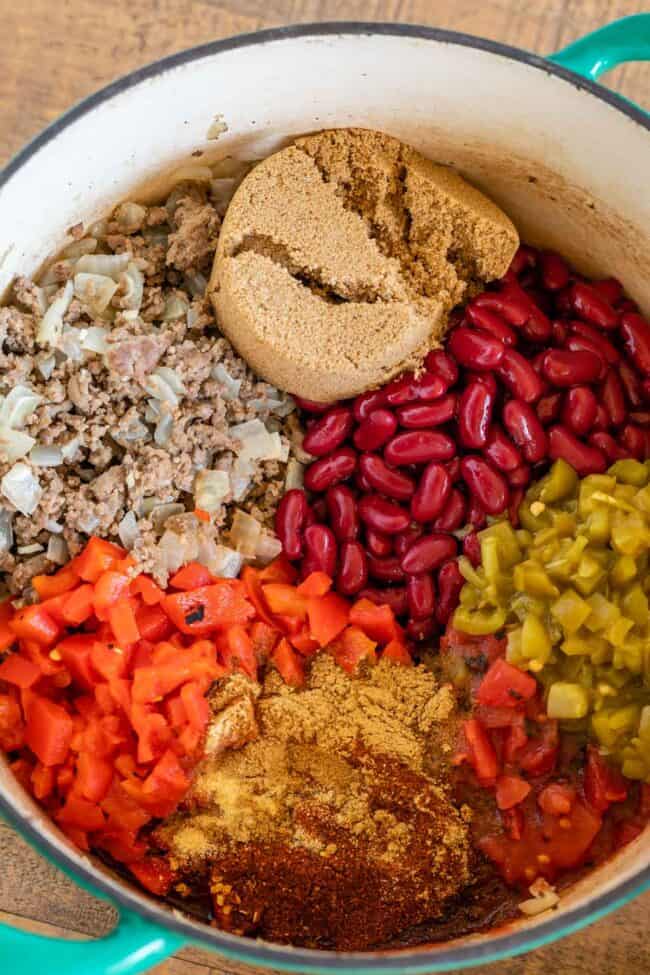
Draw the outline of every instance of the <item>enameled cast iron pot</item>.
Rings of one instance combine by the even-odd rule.
[[[650,118],[637,107],[596,84],[599,74],[627,60],[650,59],[650,14],[640,14],[607,26],[547,60],[491,41],[423,27],[349,23],[288,27],[207,44],[165,59],[125,77],[85,100],[40,134],[11,161],[0,176],[0,295],[17,273],[34,271],[64,238],[66,227],[96,217],[139,185],[143,193],[155,175],[188,159],[195,149],[250,158],[266,155],[290,136],[326,127],[360,126],[386,130],[436,160],[454,165],[507,209],[525,240],[561,251],[587,272],[615,274],[648,314],[650,310]],[[562,898],[559,910],[478,936],[397,952],[347,954],[288,948],[232,936],[187,920],[77,851],[34,804],[3,765],[0,769],[0,811],[36,848],[85,887],[117,905],[121,921],[109,936],[94,942],[57,941],[6,927],[0,930],[0,971],[32,975],[45,968],[50,975],[131,975],[153,965],[187,943],[202,944],[234,959],[284,971],[408,973],[441,972],[520,953],[561,937],[606,914],[650,886],[650,830]],[[205,140],[208,128],[218,113],[229,127],[216,144]]]

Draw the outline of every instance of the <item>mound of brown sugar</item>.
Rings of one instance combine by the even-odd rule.
[[[230,204],[223,223],[209,289],[221,328],[257,374],[285,391],[323,402],[349,397],[387,380],[404,369],[416,365],[443,334],[449,310],[483,283],[504,274],[518,245],[518,234],[508,217],[491,201],[448,168],[436,165],[412,148],[383,133],[359,129],[337,129],[306,136],[260,163],[243,181]]]
[[[404,668],[386,661],[352,679],[325,653],[314,659],[305,690],[293,691],[271,670],[256,701],[256,688],[226,683],[215,699],[216,721],[247,694],[255,711],[255,724],[239,725],[244,747],[226,749],[204,760],[185,808],[157,830],[157,837],[181,870],[209,869],[216,917],[221,926],[278,941],[358,949],[386,941],[408,926],[441,914],[445,901],[469,881],[469,828],[432,770],[451,731],[448,723],[454,709],[454,697],[424,667]],[[251,726],[259,736],[249,741]]]

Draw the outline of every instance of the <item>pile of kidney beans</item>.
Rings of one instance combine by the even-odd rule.
[[[526,487],[551,461],[562,457],[582,475],[603,471],[619,457],[650,458],[650,327],[615,279],[588,282],[573,271],[560,256],[521,246],[504,278],[457,311],[444,350],[430,351],[420,375],[407,374],[352,401],[327,405],[298,400],[308,423],[303,448],[316,458],[305,471],[305,491],[289,490],[279,505],[275,527],[288,559],[299,562],[303,576],[318,568],[335,578],[337,591],[391,604],[412,640],[429,639],[451,616],[463,581],[455,559],[461,548],[475,564],[480,556],[475,530],[458,540],[464,525],[478,531],[489,516],[508,511],[514,523]]]

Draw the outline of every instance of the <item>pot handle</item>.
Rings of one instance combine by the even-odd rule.
[[[117,925],[107,936],[93,940],[66,940],[31,933],[6,924],[0,925],[0,972],[20,971],[22,975],[40,975],[44,971],[54,975],[134,975],[164,960],[181,947],[184,942],[182,938],[135,913],[122,909]]]
[[[596,30],[550,56],[549,60],[578,74],[595,81],[604,73],[625,62],[650,60],[650,13],[639,13],[615,21]]]

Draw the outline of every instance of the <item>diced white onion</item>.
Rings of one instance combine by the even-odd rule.
[[[129,262],[127,268],[120,276],[119,280],[123,290],[122,299],[123,308],[134,311],[139,312],[142,303],[144,287],[144,275],[138,266],[133,262]]]
[[[535,916],[555,907],[559,902],[559,897],[555,891],[550,890],[540,896],[536,896],[521,902],[518,905],[519,910],[527,916]]]
[[[60,288],[62,281],[60,274],[61,270],[72,271],[73,262],[59,259],[54,261],[45,269],[38,282],[40,286],[44,288],[46,294],[50,294],[47,288],[52,287],[56,290]]]
[[[15,430],[5,425],[0,425],[0,455],[9,462],[13,462],[26,456],[35,444],[37,440],[22,431]]]
[[[154,398],[168,404],[173,407],[178,406],[179,401],[178,397],[186,392],[185,387],[180,378],[174,370],[168,367],[158,367],[147,379],[143,385],[144,389]]]
[[[74,437],[65,444],[61,445],[61,451],[64,459],[69,462],[73,460],[81,444],[81,437]]]
[[[119,225],[123,232],[130,233],[140,229],[146,217],[146,207],[133,202],[128,201],[119,205],[115,210],[113,214],[113,218]]]
[[[75,274],[82,272],[110,277],[117,281],[119,280],[119,276],[125,271],[131,259],[130,254],[112,254],[108,255],[100,254],[83,255],[77,262],[75,268]]]
[[[5,508],[0,508],[0,555],[6,555],[11,549],[13,545],[13,526],[12,528],[13,513]]]
[[[68,547],[65,539],[57,535],[52,535],[49,540],[46,553],[48,560],[61,565],[65,564],[69,556]]]
[[[63,532],[64,526],[59,522],[55,520],[51,519],[47,519],[44,526],[46,530],[55,534],[59,534]]]
[[[226,471],[216,470],[203,470],[197,474],[194,485],[194,495],[196,507],[209,513],[217,512],[231,492],[230,477]]]
[[[276,537],[263,531],[258,541],[255,554],[256,561],[263,565],[267,564],[277,557],[282,552],[282,543]]]
[[[208,282],[204,275],[199,272],[194,272],[190,273],[186,273],[184,279],[188,289],[194,298],[199,298],[204,296]]]
[[[185,506],[179,503],[169,502],[171,503],[157,504],[152,508],[150,515],[151,520],[155,528],[160,529],[169,518],[175,515],[185,513]]]
[[[93,352],[97,354],[105,354],[108,350],[107,337],[109,333],[108,329],[101,326],[92,326],[84,330],[84,334],[81,341],[81,346],[83,350]]]
[[[28,387],[19,384],[11,390],[0,406],[0,425],[16,428],[22,428],[26,420],[43,400],[42,396],[36,393]]]
[[[234,548],[246,558],[251,558],[255,556],[262,527],[258,520],[238,508],[235,512],[230,532],[230,540]]]
[[[95,252],[97,247],[97,239],[90,237],[87,237],[73,242],[64,249],[62,256],[69,259],[75,260],[87,254],[91,254]]]
[[[173,294],[166,298],[161,320],[166,321],[176,320],[185,316],[189,307],[188,301],[177,294]]]
[[[246,460],[279,460],[288,458],[288,450],[283,447],[279,434],[270,434],[264,424],[258,419],[253,419],[230,427],[229,434],[233,439],[240,441],[241,445],[240,456]]]
[[[206,140],[218,140],[220,136],[228,130],[228,126],[224,119],[223,115],[219,113],[215,115],[207,131],[206,136]]]
[[[144,416],[145,421],[151,423],[156,423],[159,419],[161,415],[161,402],[155,399],[149,399],[147,403]]]
[[[241,553],[231,548],[221,545],[215,545],[216,552],[214,561],[206,567],[216,576],[224,578],[236,578],[239,574],[241,570],[243,562],[243,557]]]
[[[61,338],[59,343],[59,347],[64,356],[74,362],[80,362],[83,358],[81,343],[85,333],[85,329],[64,325]]]
[[[228,372],[222,362],[216,364],[211,371],[211,376],[224,386],[221,392],[222,398],[226,400],[236,400],[239,398],[242,381],[233,378]]]
[[[63,329],[63,316],[67,311],[73,296],[74,289],[72,280],[68,280],[61,294],[52,301],[40,322],[36,337],[38,344],[56,347],[59,343]]]
[[[181,395],[186,392],[186,388],[175,370],[169,367],[162,366],[153,371],[164,380],[176,394]]]
[[[172,414],[168,412],[163,412],[155,427],[154,434],[154,440],[159,446],[164,447],[168,445],[172,435],[174,424],[174,419]]]
[[[193,181],[209,182],[212,178],[212,172],[210,168],[203,165],[189,163],[180,167],[173,173],[172,178],[173,182]]]
[[[56,365],[56,359],[52,354],[36,362],[36,365],[38,370],[46,381],[50,379]]]
[[[43,467],[55,467],[59,465],[63,462],[63,455],[60,447],[52,445],[41,445],[37,444],[30,450],[29,459],[34,466]]]
[[[255,467],[249,460],[243,459],[240,455],[234,462],[231,474],[231,480],[233,496],[233,500],[238,502],[244,499],[250,488],[255,471]]]
[[[40,553],[44,551],[44,546],[39,543],[32,543],[26,545],[17,547],[17,553],[20,555],[32,555]]]
[[[73,281],[75,296],[92,312],[98,314],[104,311],[109,304],[118,287],[114,279],[105,275],[85,272],[80,272],[75,274]]]
[[[264,459],[274,459],[285,463],[288,461],[290,448],[288,443],[283,440],[279,432],[275,432],[270,435],[273,441],[274,448],[272,456]]]
[[[304,485],[304,465],[300,464],[297,460],[291,458],[288,462],[285,479],[285,491],[296,489],[302,489]]]
[[[136,517],[133,511],[128,511],[118,524],[118,534],[123,546],[128,550],[131,550],[135,544],[139,536],[139,530]]]
[[[18,511],[25,515],[29,515],[34,512],[42,496],[42,490],[30,467],[20,462],[14,465],[4,476],[0,482],[1,493],[11,502]]]

